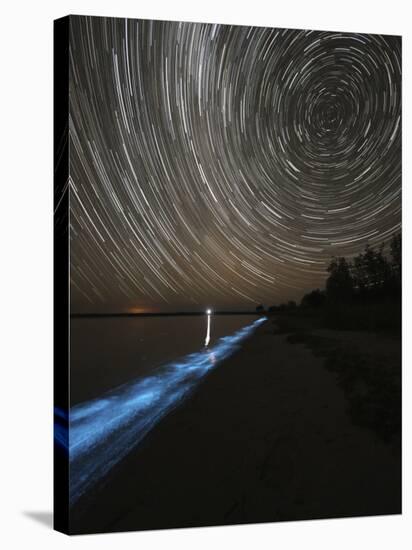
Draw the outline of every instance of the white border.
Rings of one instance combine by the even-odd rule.
[[[409,215],[411,204],[406,176],[409,162],[406,152],[411,126],[408,110],[408,96],[412,94],[410,77],[411,55],[408,4],[407,0],[343,0],[339,2],[313,0],[280,2],[208,0],[204,2],[169,0],[151,0],[145,4],[132,0],[66,1],[44,0],[40,2],[10,0],[3,4],[0,25],[1,116],[0,245],[1,393],[1,420],[0,538],[5,548],[65,548],[70,545],[79,548],[137,548],[155,548],[204,549],[212,547],[259,548],[310,548],[334,550],[353,548],[409,548],[407,539],[412,540],[410,513],[410,477],[407,469],[404,476],[405,500],[403,516],[271,524],[249,526],[87,536],[70,539],[52,531],[27,516],[26,512],[51,510],[52,480],[52,214],[52,20],[69,13],[240,24],[293,28],[370,32],[403,35],[403,59],[404,91],[403,226],[405,247],[409,248]],[[404,333],[404,465],[410,460],[409,446],[411,412],[408,369],[412,368],[409,341]],[[410,310],[410,294],[406,279],[410,270],[410,256],[405,249],[404,324],[406,328]]]

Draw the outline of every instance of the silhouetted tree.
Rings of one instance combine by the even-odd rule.
[[[347,316],[348,309],[342,306],[349,304],[364,305],[368,307],[373,304],[383,306],[376,309],[379,313],[380,318],[375,318],[371,310],[366,320],[364,308],[358,308],[356,312],[361,312],[361,320],[358,326],[392,326],[398,330],[400,326],[399,308],[396,304],[401,296],[402,254],[401,234],[396,234],[392,238],[387,248],[383,242],[378,248],[367,245],[363,251],[349,261],[343,257],[332,257],[327,270],[329,275],[326,281],[326,290],[322,291],[318,289],[312,291],[303,296],[300,307],[319,307],[326,304],[325,313],[331,319],[340,326],[354,326],[354,320]],[[287,308],[283,303],[278,309]]]
[[[338,258],[334,257],[331,262],[328,268],[329,276],[326,283],[326,291],[328,300],[332,302],[344,302],[352,298],[354,285],[351,273],[351,264],[343,257]]]
[[[326,301],[326,296],[325,292],[320,290],[321,289],[316,289],[304,295],[301,301],[301,307],[312,307],[316,308],[324,305]]]
[[[357,296],[362,300],[371,298],[375,299],[388,293],[392,284],[393,272],[391,264],[384,254],[384,242],[377,250],[368,245],[365,247],[365,251],[354,258],[352,266],[352,275]]]
[[[297,306],[296,302],[292,300],[290,300],[285,304],[286,303],[282,303],[279,305],[275,305],[271,306],[268,308],[268,312],[272,312],[271,313],[279,311],[285,311],[293,309],[295,309]]]
[[[363,254],[360,254],[354,258],[353,257],[352,270],[354,287],[358,293],[358,294],[363,295],[367,287],[367,283],[366,268]]]
[[[378,250],[374,250],[371,246],[366,247],[364,256],[366,264],[366,272],[369,284],[369,288],[377,291],[383,288],[388,281],[390,274],[390,267],[388,262],[383,253],[384,243],[382,243]]]

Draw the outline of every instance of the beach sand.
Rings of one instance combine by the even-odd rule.
[[[77,533],[201,526],[401,513],[401,467],[399,438],[385,443],[374,430],[357,425],[348,412],[348,401],[335,373],[325,367],[325,358],[315,356],[303,343],[290,344],[284,334],[276,335],[271,319],[257,330],[236,354],[212,371],[189,398],[158,424],[139,447],[117,466],[103,485],[81,501],[71,513],[71,532]]]

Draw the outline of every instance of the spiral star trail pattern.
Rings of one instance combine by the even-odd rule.
[[[331,255],[355,255],[368,243],[376,246],[401,229],[401,38],[392,36],[75,16],[71,18],[70,59],[70,151],[71,291],[72,311],[102,311],[195,309],[209,305],[221,308],[252,307],[258,303],[273,304],[300,297],[306,291],[323,285]]]

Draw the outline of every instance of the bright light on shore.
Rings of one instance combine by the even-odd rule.
[[[204,346],[206,347],[209,345],[210,341],[210,337],[211,321],[211,315],[212,311],[209,307],[206,311],[207,317],[207,332]]]

